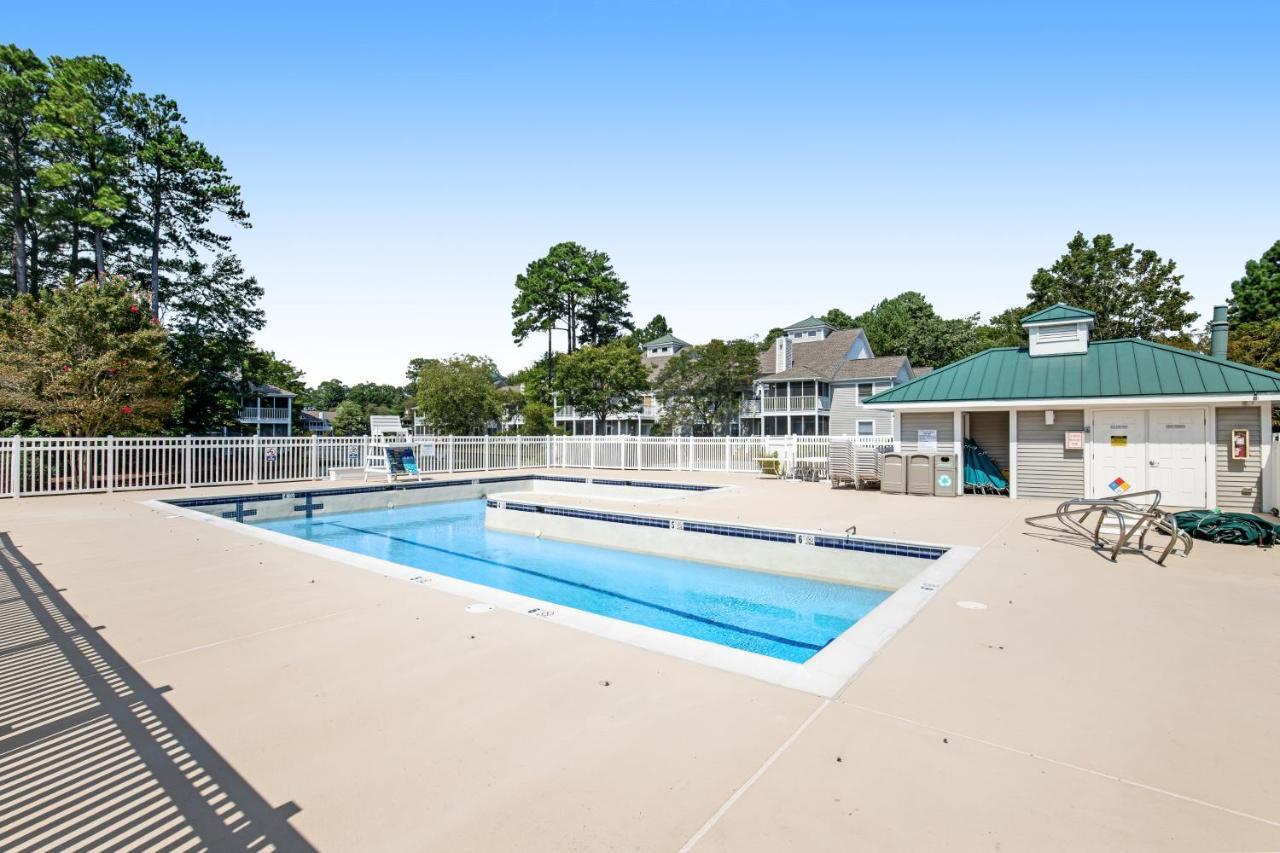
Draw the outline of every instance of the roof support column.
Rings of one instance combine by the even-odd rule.
[[[1009,464],[1009,496],[1012,500],[1017,498],[1017,455],[1018,451],[1017,432],[1017,411],[1011,408],[1008,413],[1008,424],[1009,446],[1008,454]]]
[[[956,409],[953,413],[953,441],[956,464],[956,496],[964,496],[963,450],[964,430],[964,415],[961,409]]]
[[[1273,439],[1272,434],[1272,402],[1266,401],[1260,407],[1260,455],[1262,504],[1261,511],[1268,513],[1277,505],[1274,482],[1275,478],[1273,468],[1276,463],[1271,457]]]

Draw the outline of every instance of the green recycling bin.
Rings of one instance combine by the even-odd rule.
[[[934,456],[934,486],[933,495],[938,496],[956,496],[959,488],[957,464],[958,455],[951,453],[939,453]]]

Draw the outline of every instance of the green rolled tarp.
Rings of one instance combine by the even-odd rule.
[[[1274,524],[1251,514],[1224,512],[1212,510],[1189,510],[1174,514],[1173,518],[1178,528],[1197,538],[1215,542],[1272,547],[1280,531],[1280,525]]]

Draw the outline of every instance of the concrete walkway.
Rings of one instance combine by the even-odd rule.
[[[1134,554],[1114,565],[1086,550],[1040,537],[1020,522],[1047,504],[989,498],[909,498],[729,475],[645,473],[652,478],[729,484],[729,489],[632,507],[638,511],[842,531],[856,522],[859,534],[979,546],[982,550],[835,700],[825,700],[509,613],[467,614],[467,601],[143,507],[162,492],[28,499],[0,503],[1,550],[57,593],[85,639],[131,672],[133,689],[165,703],[255,816],[257,834],[285,849],[309,844],[323,850],[995,850],[1280,849],[1280,619],[1280,567],[1270,551],[1204,544],[1161,568]],[[25,676],[0,679],[0,779],[19,766],[32,738],[9,709],[39,704],[42,670],[28,666]],[[110,792],[90,778],[73,803],[42,800],[45,815],[73,807],[82,815],[111,814]],[[0,786],[0,827],[8,827],[22,801]],[[0,632],[0,653],[27,638],[19,633]],[[960,600],[982,601],[985,611],[957,608]],[[94,680],[83,670],[65,684]]]

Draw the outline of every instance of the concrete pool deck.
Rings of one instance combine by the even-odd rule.
[[[143,506],[156,498],[254,491],[252,487],[24,499],[0,503],[0,562],[10,583],[0,615],[0,848],[65,831],[113,833],[114,822],[142,834],[160,814],[208,833],[209,791],[184,799],[163,775],[164,755],[138,733],[128,742],[150,773],[129,775],[82,745],[97,712],[123,697],[131,715],[144,699],[248,816],[235,844],[259,832],[282,849],[361,850],[762,850],[1179,850],[1280,848],[1280,619],[1280,567],[1271,551],[1203,543],[1162,567],[1134,554],[1113,564],[1083,548],[1048,540],[1020,520],[1051,508],[1048,502],[986,498],[914,498],[734,475],[645,472],[643,478],[731,486],[635,507],[650,513],[843,532],[852,523],[860,535],[975,546],[980,552],[837,696],[825,699],[506,612],[466,613],[467,601]],[[103,657],[128,676],[77,700],[77,687],[98,677]],[[62,675],[58,663],[79,653],[95,663]],[[173,800],[171,812],[157,812],[157,785]],[[957,601],[982,601],[985,611],[956,608]],[[29,612],[57,605],[57,618]]]

